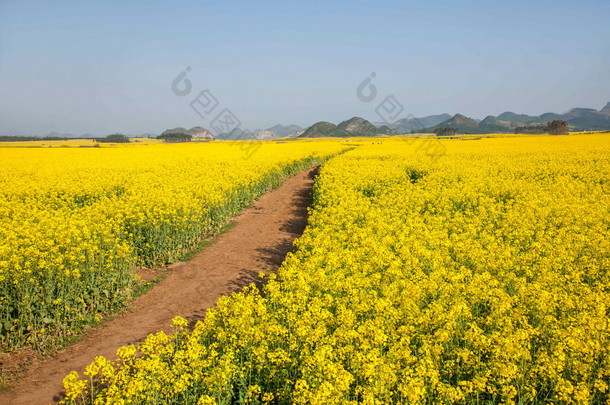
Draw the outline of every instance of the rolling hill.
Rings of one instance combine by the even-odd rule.
[[[307,128],[304,133],[298,137],[305,138],[311,138],[334,137],[349,137],[350,135],[348,132],[340,128],[336,125],[329,122],[320,121]]]
[[[423,129],[437,125],[444,121],[449,120],[452,116],[449,114],[444,113],[444,114],[426,116],[417,118],[418,117],[404,118],[399,120],[391,124],[387,124],[387,125],[395,130],[398,134],[404,134],[409,133],[413,131],[419,131]],[[382,123],[377,124],[381,126],[386,125],[386,124]]]
[[[500,131],[504,131],[508,128],[498,125],[496,117],[489,116],[479,123],[473,119],[460,114],[456,114],[451,118],[435,126],[424,129],[422,132],[434,132],[438,129],[443,128],[455,128],[460,133],[475,134],[499,132]]]
[[[334,137],[373,137],[379,135],[391,135],[396,134],[394,130],[388,126],[383,126],[379,128],[375,127],[371,122],[359,117],[354,117],[345,121],[344,121],[337,125],[323,121],[316,123],[307,129],[298,137],[307,138]]]
[[[194,127],[188,130],[182,127],[178,127],[171,129],[166,130],[160,135],[175,134],[186,134],[191,135],[193,139],[209,139],[211,140],[216,138],[210,133],[210,131],[205,128],[201,127]]]

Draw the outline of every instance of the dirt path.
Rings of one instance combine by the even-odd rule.
[[[301,234],[305,227],[307,219],[307,208],[311,202],[311,193],[315,168],[301,173],[287,180],[277,189],[266,194],[250,208],[246,209],[236,220],[236,224],[232,229],[218,237],[217,241],[188,262],[171,266],[172,270],[165,280],[150,291],[132,302],[127,312],[93,331],[83,340],[60,352],[54,357],[31,367],[24,378],[16,382],[11,390],[0,394],[0,404],[26,405],[47,404],[61,399],[63,376],[74,370],[81,372],[98,354],[114,359],[116,348],[142,340],[147,334],[163,330],[170,332],[171,319],[178,314],[194,322],[204,316],[206,309],[214,305],[219,297],[231,293],[256,280],[259,272],[277,269],[292,246],[293,240]]]

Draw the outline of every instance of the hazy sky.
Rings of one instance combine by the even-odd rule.
[[[601,108],[610,100],[610,0],[448,1],[263,1],[54,1],[0,1],[0,134],[47,134],[52,131],[103,135],[115,132],[130,134],[162,131],[171,127],[209,126],[212,115],[228,107],[247,129],[264,128],[278,123],[308,125],[321,119],[337,123],[354,115],[377,121],[375,109],[385,96],[393,95],[405,107],[402,116],[459,112],[477,119],[508,110],[520,113],[564,112],[574,106]],[[206,88],[219,101],[216,109],[202,118],[189,105]],[[377,96],[371,103],[356,98],[356,87],[373,72]],[[171,91],[171,83],[188,65],[192,92],[182,97]]]

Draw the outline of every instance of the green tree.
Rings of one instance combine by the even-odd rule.
[[[548,122],[547,125],[549,134],[553,135],[557,135],[568,134],[569,132],[569,126],[567,122],[563,120],[555,120],[551,122]]]
[[[108,143],[130,143],[130,139],[125,135],[116,133],[118,134],[113,134],[109,135],[105,138],[100,139],[96,140],[99,142]]]
[[[183,133],[171,133],[167,134],[162,134],[156,138],[162,140],[167,143],[186,142],[190,142],[192,139],[192,135]]]

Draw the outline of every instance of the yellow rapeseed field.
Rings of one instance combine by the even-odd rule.
[[[443,142],[448,154],[431,158],[412,143],[396,141],[371,142],[326,162],[316,183],[315,204],[307,231],[298,241],[298,250],[289,256],[277,275],[269,276],[262,296],[255,287],[222,299],[192,331],[186,330],[186,319],[174,318],[175,334],[152,334],[140,345],[120,348],[117,362],[100,357],[86,369],[87,381],[72,373],[64,379],[69,403],[124,404],[158,403],[237,404],[609,404],[610,367],[610,137],[601,135],[552,137],[546,136]]]
[[[204,237],[222,226],[228,218],[287,176],[346,148],[338,142],[311,143],[295,142],[280,144],[269,142],[258,144],[214,142],[170,145],[128,145],[124,147],[90,148],[0,148],[0,343],[2,352],[26,346],[44,350],[79,332],[88,323],[94,322],[101,313],[114,310],[132,296],[137,285],[134,269],[138,266],[154,266],[175,261],[192,248]]]

